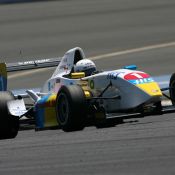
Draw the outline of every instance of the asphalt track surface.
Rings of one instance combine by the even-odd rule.
[[[125,65],[132,64],[137,64],[139,68],[153,75],[169,74],[175,71],[175,46],[173,45],[141,51],[131,52],[127,53],[126,50],[128,50],[167,43],[171,43],[175,41],[175,0],[149,0],[145,1],[135,0],[91,0],[87,1],[77,0],[67,0],[63,1],[57,1],[17,4],[6,5],[0,6],[0,47],[1,61],[12,62],[38,57],[42,58],[49,57],[62,56],[64,52],[73,47],[78,46],[82,47],[88,57],[100,56],[101,59],[95,60],[100,70],[119,68]],[[18,135],[15,139],[0,141],[0,174],[17,174],[101,174],[131,174],[135,175],[146,174],[175,174],[175,115],[173,114],[158,116],[152,116],[145,118],[128,120],[123,124],[111,128],[97,129],[94,127],[87,127],[82,131],[78,132],[66,133],[60,130],[55,130],[36,132],[34,130],[20,131]],[[23,74],[10,75],[9,82],[9,89],[31,87],[39,87],[44,81],[52,73],[52,69],[45,69],[39,72],[34,71]],[[103,58],[104,54],[112,53],[123,51],[121,55]]]

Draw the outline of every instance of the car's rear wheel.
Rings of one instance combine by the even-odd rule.
[[[72,131],[81,130],[85,127],[86,115],[86,100],[85,95],[83,90],[80,86],[76,85],[73,85],[69,86],[65,86],[61,87],[61,88],[57,95],[56,104],[56,114],[58,123],[63,130],[69,132],[67,131]]]
[[[172,75],[170,79],[170,83],[169,86],[170,90],[169,91],[171,100],[173,105],[175,105],[175,73],[173,74]]]
[[[0,112],[1,110],[0,119],[0,139],[7,139],[16,137],[17,133],[18,135],[19,125],[19,118],[15,116],[10,115],[8,111],[7,102],[11,100],[14,100],[14,96],[9,92],[0,92]]]

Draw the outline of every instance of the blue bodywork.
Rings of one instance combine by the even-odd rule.
[[[138,69],[137,68],[137,66],[135,65],[130,65],[122,67],[125,69],[134,70]]]

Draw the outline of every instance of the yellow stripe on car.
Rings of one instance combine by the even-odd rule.
[[[48,99],[46,103],[45,110],[45,120],[44,127],[46,127],[57,126],[58,124],[56,117],[56,111],[55,107],[56,103],[56,99],[57,95],[56,94],[52,94]]]
[[[138,84],[137,87],[138,87],[144,91],[151,96],[162,96],[162,93],[157,83],[155,82],[149,82],[151,83]]]

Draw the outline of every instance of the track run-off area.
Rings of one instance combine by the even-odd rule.
[[[145,1],[135,0],[90,0],[88,1],[76,0],[51,1],[31,3],[10,4],[0,6],[0,61],[13,62],[55,57],[62,57],[66,51],[74,47],[79,46],[84,50],[86,57],[92,59],[100,70],[117,69],[129,64],[136,64],[139,70],[142,70],[154,76],[172,74],[175,70],[175,2],[172,0],[149,0]],[[138,175],[142,174],[146,175],[155,174],[175,174],[175,114],[167,114],[165,115],[150,116],[144,118],[127,120],[122,124],[109,128],[98,129],[94,127],[87,127],[82,131],[66,133],[61,130],[48,130],[37,132],[30,130],[20,131],[16,139],[0,140],[0,174],[16,175],[23,174],[76,174],[105,174]],[[8,89],[40,87],[43,85],[44,81],[52,75],[54,68],[28,71],[9,74]]]

